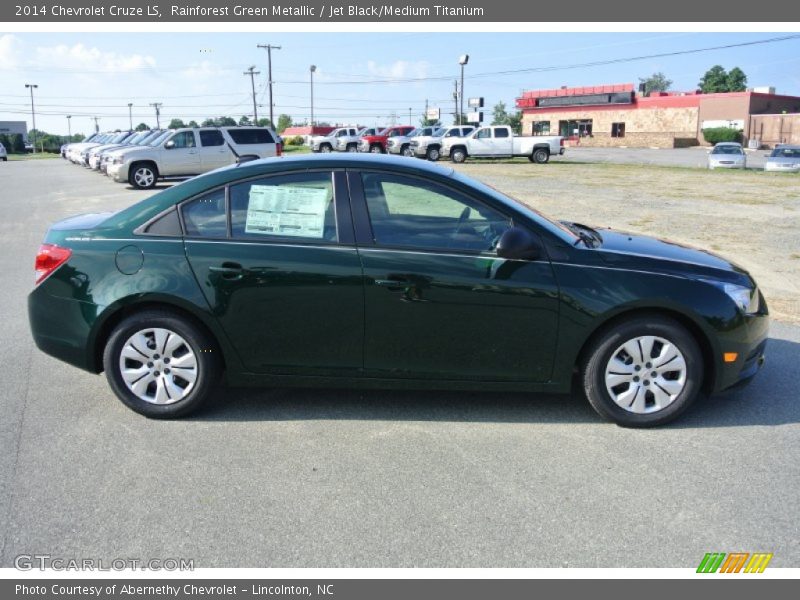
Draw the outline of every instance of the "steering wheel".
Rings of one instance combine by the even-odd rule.
[[[456,227],[454,234],[454,237],[458,235],[463,225],[467,220],[471,213],[471,208],[468,206],[466,206],[461,213],[458,219]]]

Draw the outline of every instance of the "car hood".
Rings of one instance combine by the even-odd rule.
[[[782,156],[778,157],[769,157],[766,159],[766,163],[781,164],[800,164],[800,157],[791,157]]]
[[[126,149],[113,150],[115,157],[121,157],[125,158],[139,154],[148,154],[157,149],[152,147],[144,146],[138,146]]]
[[[752,281],[747,271],[740,266],[720,256],[702,249],[664,239],[609,229],[598,229],[603,241],[595,250],[606,264],[658,271],[687,276],[710,277],[740,284],[743,279]]]
[[[319,135],[320,136],[314,136],[310,138],[311,142],[314,143],[318,143],[324,140],[329,140],[331,141],[335,139],[331,137]]]

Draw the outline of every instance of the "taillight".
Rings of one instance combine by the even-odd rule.
[[[282,143],[277,143],[276,146],[276,156],[281,156],[282,154]]]
[[[61,247],[53,244],[42,244],[39,249],[35,261],[35,284],[39,284],[65,262],[70,258],[72,252],[70,249]]]
[[[560,146],[563,147],[564,147],[565,143],[565,141],[563,137],[561,138],[560,139]]]

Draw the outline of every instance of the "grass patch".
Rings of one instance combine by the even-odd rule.
[[[310,153],[311,151],[310,147],[305,145],[298,146],[292,145],[284,145],[282,150],[284,154],[303,154]]]
[[[38,152],[35,154],[30,153],[24,154],[8,154],[8,161],[15,161],[38,160],[47,159],[60,158],[60,154],[56,153],[42,153]]]

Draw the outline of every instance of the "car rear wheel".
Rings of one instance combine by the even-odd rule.
[[[376,153],[380,154],[384,152],[382,148],[379,144],[375,144],[370,147],[370,153]]]
[[[540,148],[535,150],[529,158],[530,161],[539,164],[545,164],[549,162],[550,153],[546,149]]]
[[[150,310],[133,315],[122,321],[113,331],[105,347],[103,358],[104,369],[111,388],[123,403],[136,412],[152,418],[172,418],[184,416],[198,409],[214,389],[220,374],[220,358],[215,345],[206,333],[186,319],[167,311]]]
[[[320,146],[320,152],[325,153],[331,153],[332,151],[332,147],[328,144],[324,144]]]
[[[466,151],[460,148],[456,148],[451,153],[451,160],[456,163],[461,163],[465,162],[467,156]]]
[[[403,146],[400,153],[402,156],[409,157],[413,156],[413,153],[410,147],[411,146]]]
[[[353,153],[358,152],[358,149],[357,144],[349,144],[347,147],[347,152],[349,152]]]
[[[426,152],[426,156],[429,161],[438,161],[440,157],[440,153],[439,148],[433,147],[429,147]]]
[[[134,187],[138,189],[149,189],[155,186],[158,176],[155,166],[149,163],[137,163],[132,166],[129,177],[129,183]]]
[[[626,427],[646,427],[664,424],[676,418],[694,401],[701,387],[703,367],[701,352],[693,336],[678,322],[664,317],[636,317],[616,324],[599,335],[588,350],[582,373],[582,381],[585,394],[592,407],[602,416]]]

